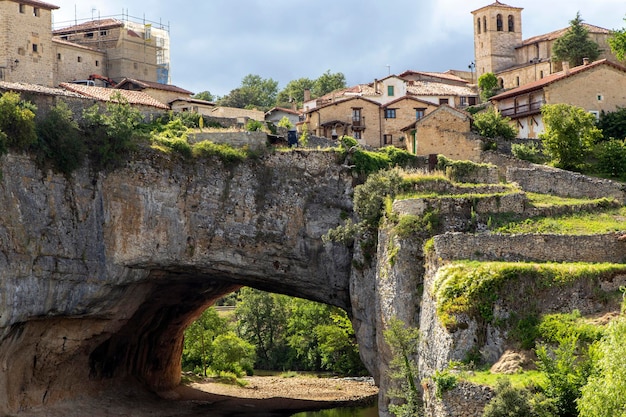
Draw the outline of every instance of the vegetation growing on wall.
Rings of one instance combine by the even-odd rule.
[[[454,329],[460,324],[457,320],[458,315],[464,314],[486,323],[494,323],[494,303],[499,299],[506,298],[508,294],[500,294],[503,287],[508,283],[508,289],[512,285],[523,280],[534,283],[527,291],[541,291],[554,286],[564,286],[579,280],[591,280],[596,281],[602,276],[626,272],[624,265],[614,264],[567,263],[560,264],[551,263],[477,262],[473,261],[458,261],[442,267],[437,273],[432,291],[436,301],[438,318],[447,329]],[[532,293],[526,293],[526,297],[533,297]]]

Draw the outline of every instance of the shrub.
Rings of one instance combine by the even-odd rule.
[[[73,119],[73,114],[65,102],[60,101],[51,110],[43,120],[37,127],[39,139],[40,151],[45,158],[51,159],[53,165],[56,170],[67,175],[80,167],[86,154],[86,147],[77,124]]]
[[[403,182],[398,170],[394,170],[383,171],[375,173],[369,176],[364,184],[357,186],[354,193],[354,209],[356,214],[371,227],[378,227],[379,222],[383,214],[384,202],[387,197],[393,198],[401,189]]]
[[[19,150],[26,150],[37,141],[34,110],[37,108],[31,103],[25,102],[21,100],[19,94],[12,92],[7,92],[0,96],[0,129],[6,136],[6,144],[8,148],[13,148]]]
[[[594,152],[597,160],[597,168],[599,172],[614,177],[623,177],[626,173],[626,140],[611,139],[597,145]]]
[[[264,127],[264,123],[261,121],[250,119],[248,121],[245,126],[245,130],[250,132],[255,131],[262,131]]]
[[[196,157],[205,157],[216,156],[226,163],[231,163],[245,160],[249,155],[248,151],[244,148],[234,148],[225,144],[217,144],[210,141],[202,141],[192,146],[192,154]]]
[[[451,390],[455,388],[458,382],[458,378],[447,370],[442,371],[436,371],[432,378],[435,383],[436,391],[435,393],[436,397],[441,399],[444,393]]]
[[[483,137],[490,138],[495,138],[512,139],[516,137],[518,132],[516,128],[511,125],[511,119],[507,117],[503,117],[500,113],[492,109],[474,115],[473,130]]]
[[[536,143],[532,142],[528,144],[512,144],[511,149],[512,153],[516,158],[528,161],[533,163],[540,164],[544,163],[547,159],[540,147]]]
[[[252,374],[255,358],[255,349],[253,345],[246,341],[236,336],[234,332],[227,333],[218,335],[213,342],[213,355],[211,367],[216,371],[224,371],[234,373],[238,378],[246,374]]]

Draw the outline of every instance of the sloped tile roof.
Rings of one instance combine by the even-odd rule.
[[[522,45],[517,47],[518,48],[536,43],[545,41],[556,40],[568,31],[570,28],[569,26],[561,29],[541,35],[540,35],[527,39],[522,42]],[[585,23],[581,23],[583,27],[588,30],[589,33],[610,34],[610,30],[597,26]]]
[[[568,71],[563,71],[551,74],[543,78],[504,92],[490,98],[491,101],[496,101],[511,97],[530,92],[539,90],[555,82],[568,78],[597,67],[604,65],[608,65],[618,69],[626,73],[626,67],[616,64],[605,59],[603,59],[586,65],[582,65],[572,68]]]
[[[106,102],[113,102],[115,101],[113,97],[116,94],[120,94],[128,100],[129,104],[149,106],[169,111],[170,107],[164,104],[145,93],[139,91],[121,90],[109,88],[90,86],[78,84],[66,83],[61,83],[60,86],[65,89],[79,94],[83,96]]]
[[[414,81],[413,84],[407,87],[407,93],[410,94],[420,96],[476,96],[477,94],[472,88],[465,86],[459,86],[436,82],[418,81]]]
[[[147,88],[172,92],[189,95],[193,95],[193,92],[184,89],[173,85],[165,84],[154,82],[129,78],[126,78],[116,85],[115,89],[123,89],[123,86],[129,84],[134,84],[140,87],[140,88],[147,89]]]
[[[399,75],[400,78],[403,78],[413,74],[422,75],[449,80],[458,82],[468,84],[468,81],[453,74],[448,73],[430,72],[408,70]]]
[[[84,23],[63,28],[59,29],[53,31],[53,35],[57,36],[62,35],[69,34],[77,32],[86,32],[96,30],[100,30],[112,28],[117,27],[123,27],[124,23],[118,19],[110,18],[105,19],[97,20],[92,20]]]
[[[83,98],[83,96],[79,94],[59,88],[54,88],[33,84],[17,82],[8,82],[0,81],[0,90],[8,91],[33,93],[54,96],[58,96],[78,98]]]
[[[105,53],[103,51],[83,45],[72,42],[58,38],[54,38],[53,37],[52,42],[69,46],[86,50]]]
[[[513,9],[521,9],[519,10],[523,9],[518,7],[508,5],[500,2],[501,1],[496,0],[496,2],[486,6],[484,6],[478,9],[471,12],[471,13],[475,13],[486,8],[493,7],[497,7]]]
[[[267,115],[272,113],[276,111],[277,112],[282,112],[294,115],[299,115],[302,113],[300,112],[295,110],[282,107],[275,107],[264,113]]]

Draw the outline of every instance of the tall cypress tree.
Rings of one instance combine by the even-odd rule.
[[[555,41],[553,47],[553,60],[559,62],[567,61],[573,67],[583,64],[583,58],[587,58],[591,61],[596,60],[600,54],[600,49],[597,43],[590,39],[588,29],[582,24],[583,20],[578,12],[575,18],[570,21],[570,26],[567,32]]]

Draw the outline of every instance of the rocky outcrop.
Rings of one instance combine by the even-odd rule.
[[[27,156],[9,155],[1,158],[0,211],[0,392],[0,414],[14,412],[99,388],[104,381],[127,377],[137,379],[155,391],[167,390],[179,382],[183,329],[217,298],[244,285],[319,301],[350,310],[350,289],[351,251],[340,245],[324,244],[320,236],[339,224],[342,212],[351,212],[352,177],[339,167],[332,153],[310,152],[278,153],[227,166],[217,159],[190,162],[147,151],[144,156],[113,172],[94,175],[85,168],[68,179],[39,169]]]

